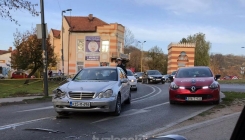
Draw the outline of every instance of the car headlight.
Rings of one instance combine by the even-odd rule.
[[[98,96],[98,98],[108,98],[112,96],[113,95],[113,91],[111,90],[106,90],[105,92],[101,92]]]
[[[150,76],[149,78],[152,79],[154,78]]]
[[[131,82],[136,82],[136,79],[132,79],[132,80],[129,81]]]
[[[209,87],[210,89],[214,89],[218,88],[218,84],[215,82],[213,82]]]
[[[66,92],[63,91],[59,89],[56,89],[55,92],[55,97],[62,98],[66,96]]]
[[[173,89],[178,89],[180,87],[178,86],[173,82],[170,84],[170,87]]]
[[[141,76],[138,78],[143,78]]]

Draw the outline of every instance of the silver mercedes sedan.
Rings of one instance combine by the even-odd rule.
[[[59,114],[66,114],[70,112],[111,112],[115,115],[120,115],[121,111],[121,106],[123,102],[130,105],[131,101],[130,84],[128,79],[126,75],[123,70],[119,67],[94,67],[90,68],[85,68],[76,74],[74,78],[70,79],[68,82],[54,90],[54,96],[52,100],[55,110]]]

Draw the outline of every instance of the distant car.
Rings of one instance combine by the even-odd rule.
[[[171,74],[172,77],[175,78],[175,76],[177,72],[178,71],[173,71]]]
[[[131,90],[137,90],[137,80],[134,75],[132,71],[129,69],[127,69],[127,76],[130,81]]]
[[[134,75],[139,83],[140,81],[141,83],[142,79],[143,72],[136,72]]]
[[[145,72],[142,77],[142,83],[148,83],[146,84],[153,83],[160,83],[164,84],[165,82],[165,80],[162,74],[157,70],[149,70]]]
[[[16,71],[12,73],[12,75],[11,79],[23,79],[28,77],[28,74],[24,72]]]
[[[163,77],[165,81],[165,82],[169,83],[170,81],[169,77],[172,75],[163,75]]]
[[[212,102],[215,104],[219,104],[220,100],[220,86],[218,82],[217,81],[220,77],[220,75],[216,75],[214,76],[209,67],[187,67],[183,68],[180,68],[176,74],[174,80],[172,76],[170,77],[172,81],[169,88],[169,100],[170,104],[173,104],[177,102],[196,102],[194,101],[203,102]]]
[[[84,68],[75,75],[75,77],[68,82],[60,86],[53,91],[54,95],[52,100],[54,107],[55,111],[59,114],[66,114],[70,112],[111,112],[115,115],[120,115],[121,111],[121,106],[123,103],[130,104],[131,102],[131,98],[130,85],[126,75],[124,71],[119,67],[91,67],[89,68]]]

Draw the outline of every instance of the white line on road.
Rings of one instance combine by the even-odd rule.
[[[138,100],[151,95],[152,94],[156,91],[155,88],[154,88],[150,86],[147,87],[150,87],[154,90],[152,92],[148,94],[138,98],[132,99],[132,101]]]
[[[40,110],[51,109],[55,108],[52,106],[47,106],[49,107],[38,108],[26,110],[18,111],[16,112],[27,112]]]
[[[0,131],[3,130],[11,128],[15,129],[18,125],[19,126],[23,125],[28,124],[39,121],[52,118],[53,117],[44,117],[46,118],[42,118],[28,121],[17,123],[7,125],[1,126],[0,127]]]
[[[152,106],[139,109],[133,109],[129,110],[123,113],[121,113],[123,114],[117,117],[110,117],[106,118],[96,121],[92,122],[92,124],[101,122],[110,120],[119,118],[124,117],[125,117],[138,114],[143,113],[149,112],[148,108],[149,109],[150,109],[164,105],[169,103],[170,102],[167,102],[163,103],[155,105]],[[131,113],[126,113],[128,112],[132,112],[132,110],[135,112]]]

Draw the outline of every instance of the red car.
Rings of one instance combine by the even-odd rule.
[[[12,75],[11,79],[20,79],[27,78],[28,74],[23,72],[16,71],[12,73]]]
[[[202,102],[211,102],[217,104],[219,104],[220,100],[220,86],[218,82],[217,81],[220,77],[220,75],[215,75],[215,77],[209,67],[186,67],[184,68],[180,68],[177,72],[174,79],[172,76],[170,78],[172,81],[169,88],[169,100],[170,104],[173,104],[177,102],[197,102],[195,101]]]

